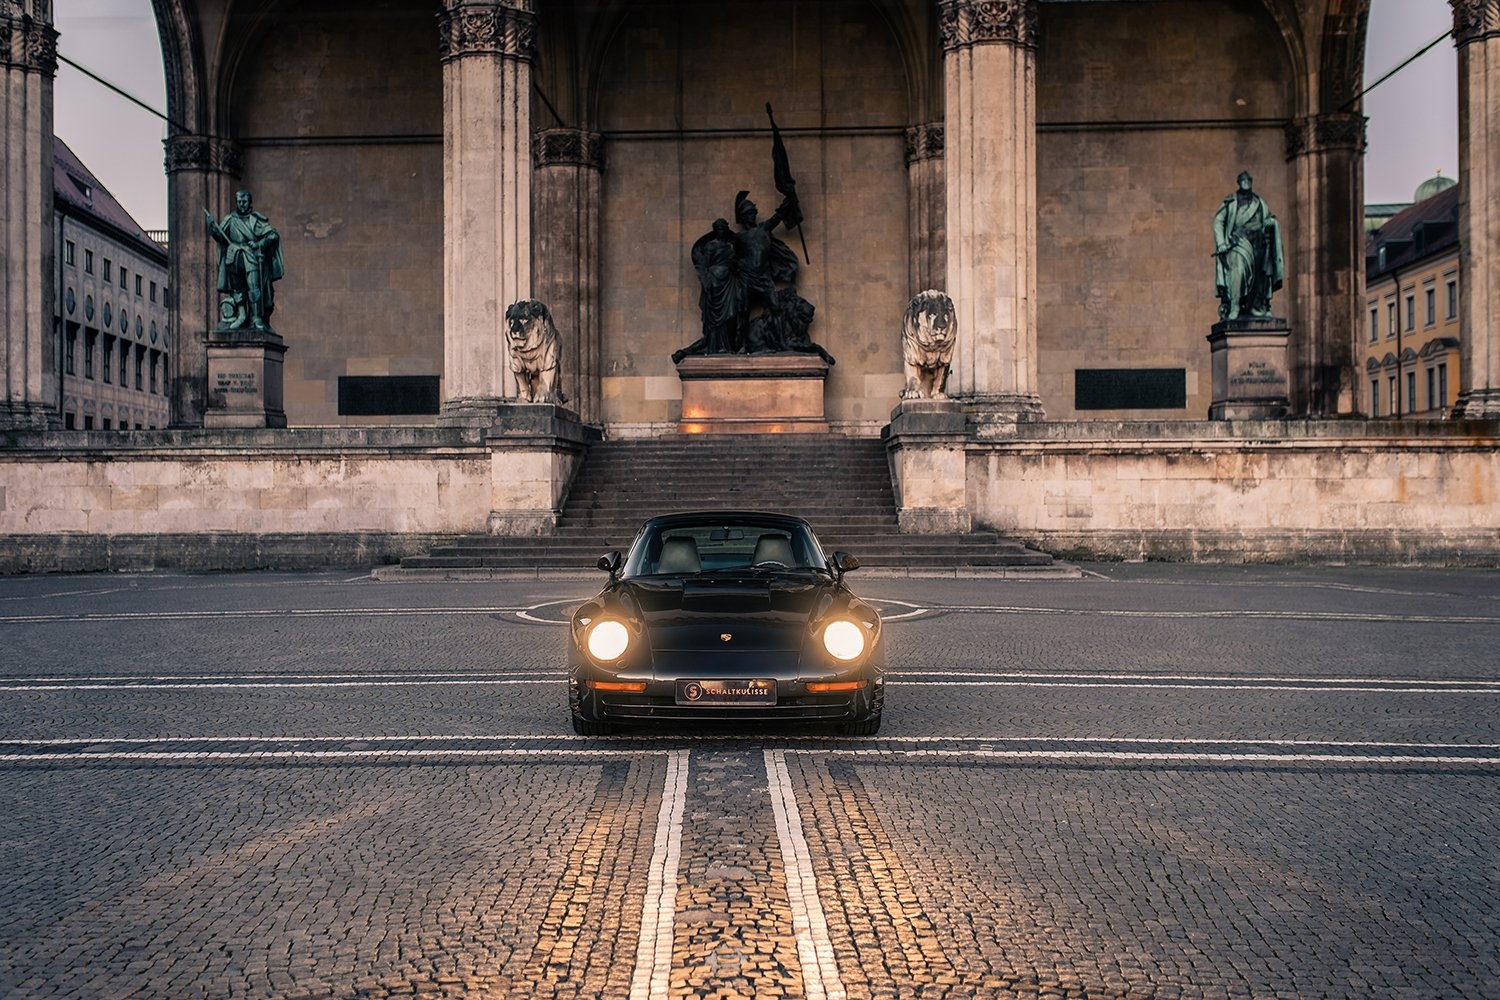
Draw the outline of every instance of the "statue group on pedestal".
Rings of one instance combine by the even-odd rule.
[[[693,243],[691,258],[701,285],[699,302],[703,336],[671,355],[675,364],[694,354],[816,353],[832,366],[834,357],[810,339],[809,332],[816,308],[794,290],[799,263],[795,252],[773,234],[777,227],[798,228],[804,220],[780,133],[772,117],[773,161],[777,188],[784,198],[772,216],[762,221],[748,191],[737,193],[733,213],[741,231],[735,232],[724,218],[715,219],[709,232]]]

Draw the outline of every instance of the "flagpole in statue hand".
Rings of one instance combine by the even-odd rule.
[[[772,157],[776,191],[784,196],[783,206],[790,208],[784,222],[789,226],[797,229],[804,253],[805,262],[810,264],[805,236],[801,228],[802,216],[796,192],[796,183],[791,174],[787,153],[779,129],[775,123],[771,104],[767,101],[766,110],[772,131],[773,139]]]

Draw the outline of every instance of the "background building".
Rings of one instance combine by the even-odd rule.
[[[167,250],[151,239],[61,140],[54,140],[54,223],[57,242],[54,311],[62,373],[60,409],[65,430],[154,430],[169,425],[171,361]]]
[[[1401,416],[1434,419],[1447,416],[1457,400],[1460,380],[1460,251],[1458,217],[1460,190],[1455,181],[1439,176],[1424,181],[1414,194],[1414,203],[1391,218],[1366,240],[1366,281],[1368,324],[1360,353],[1367,386],[1363,411],[1373,417]]]

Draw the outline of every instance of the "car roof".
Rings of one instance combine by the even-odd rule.
[[[782,526],[799,526],[811,530],[811,525],[803,518],[786,514],[758,511],[690,511],[672,513],[651,518],[644,522],[643,528],[653,527],[658,528],[674,527],[690,524],[740,525],[749,524],[776,524]]]

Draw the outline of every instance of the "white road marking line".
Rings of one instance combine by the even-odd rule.
[[[1289,740],[1273,738],[1250,739],[1081,736],[1075,737],[1037,736],[880,736],[879,744],[977,744],[980,749],[990,749],[987,744],[1021,743],[1051,745],[1100,744],[1178,746],[1262,747],[1267,746],[1420,750],[1500,750],[1500,743],[1477,743]],[[206,743],[239,744],[393,743],[481,742],[504,743],[542,742],[559,743],[598,743],[595,738],[564,734],[488,734],[368,735],[357,734],[340,736],[170,736],[137,738],[104,736],[38,739],[0,737],[2,746],[61,746],[180,744]],[[688,735],[644,732],[630,737],[631,742],[743,742],[743,737],[733,735]],[[778,735],[778,742],[828,742],[826,735]],[[630,753],[638,751],[597,748],[583,751],[603,753]],[[657,754],[664,751],[639,751]]]
[[[10,685],[0,686],[0,692],[96,691],[209,689],[218,690],[245,689],[302,689],[415,686],[503,686],[556,684],[560,674],[552,678],[522,679],[422,680],[310,681],[291,683],[261,682],[153,682]]]
[[[629,1000],[665,1000],[670,997],[670,978],[673,956],[675,910],[683,819],[689,767],[689,751],[677,750],[669,754],[640,924],[640,933]]]
[[[1434,764],[1500,766],[1500,758],[1488,757],[1398,755],[1278,754],[1239,753],[1235,754],[1147,752],[1138,751],[1026,750],[862,748],[836,748],[798,749],[786,752],[813,753],[847,756],[904,757],[920,758],[961,757],[976,759],[1082,761],[1104,761],[1126,763],[1312,763],[1390,765]]]
[[[979,681],[886,681],[887,687],[1038,687],[1058,689],[1096,689],[1101,688],[1151,690],[1161,689],[1187,691],[1241,691],[1376,693],[1407,693],[1457,695],[1500,695],[1500,687],[1452,688],[1434,688],[1395,686],[1323,686],[1316,683],[1285,685],[1256,683],[1212,684],[1153,683],[1117,681],[1096,682],[997,680]]]
[[[1018,615],[1049,615],[1118,618],[1166,619],[1235,619],[1396,623],[1435,623],[1500,625],[1500,616],[1391,614],[1362,612],[1274,611],[1266,610],[1238,609],[1231,610],[1213,609],[1185,611],[1169,610],[1099,609],[1052,608],[1028,606],[933,605],[928,610],[936,612]]]
[[[1297,683],[1312,682],[1331,685],[1344,684],[1354,685],[1376,683],[1444,685],[1492,685],[1500,688],[1500,680],[1382,677],[1361,677],[1345,678],[1310,675],[1301,677],[1288,675],[1216,675],[1127,672],[1110,673],[1005,671],[999,672],[922,670],[914,669],[903,671],[888,671],[886,676],[915,677],[957,677],[969,679],[1028,679],[1139,680],[1194,682],[1198,681],[1256,683]]]
[[[772,805],[776,820],[780,851],[782,856],[799,958],[803,974],[805,994],[809,1000],[844,1000],[846,995],[830,940],[811,860],[811,853],[804,834],[794,791],[785,761],[786,750],[766,750],[764,754]]]
[[[100,623],[129,621],[190,621],[232,619],[261,619],[339,617],[489,616],[517,614],[527,609],[506,606],[500,607],[347,608],[307,609],[222,609],[199,611],[113,612],[8,616],[0,617],[0,624]]]
[[[608,757],[624,755],[625,751],[582,748],[573,749],[519,748],[432,748],[419,749],[311,750],[223,751],[124,751],[89,753],[0,754],[0,763],[66,762],[81,763],[121,761],[155,762],[210,761],[247,761],[278,760],[335,761],[355,759],[373,760],[459,757],[483,759],[571,757]],[[663,751],[643,750],[634,753],[655,754]]]

